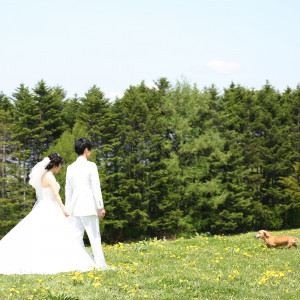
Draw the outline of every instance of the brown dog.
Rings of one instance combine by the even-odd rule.
[[[282,246],[288,246],[289,250],[293,245],[298,251],[298,248],[296,244],[296,242],[300,243],[300,241],[298,238],[289,236],[271,236],[268,231],[262,230],[261,229],[255,237],[258,239],[262,238],[263,239],[266,246],[270,248],[274,248]]]

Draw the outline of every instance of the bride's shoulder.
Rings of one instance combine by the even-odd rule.
[[[49,187],[55,183],[56,181],[55,177],[54,177],[53,173],[48,171],[49,172],[47,172],[43,174],[41,179],[42,183],[42,185],[44,188]]]
[[[45,174],[45,177],[52,177],[53,176],[54,177],[53,173],[51,171],[47,171]]]
[[[56,181],[55,177],[52,172],[48,172],[50,171],[46,172],[45,177],[45,179],[52,181],[52,180]]]

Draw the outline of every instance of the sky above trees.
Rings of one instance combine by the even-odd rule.
[[[163,76],[174,82],[183,78],[192,83],[197,83],[199,87],[209,86],[214,83],[220,89],[227,87],[233,81],[249,88],[260,89],[268,79],[276,89],[283,91],[287,86],[295,88],[299,82],[300,63],[299,18],[300,2],[295,0],[268,0],[264,1],[212,0],[208,1],[196,0],[181,1],[177,0],[155,0],[151,1],[127,0],[102,1],[96,0],[53,0],[49,1],[31,0],[24,1],[8,0],[1,0],[0,11],[0,37],[1,41],[0,54],[0,90],[10,96],[21,82],[31,87],[42,78],[51,86],[60,85],[66,89],[68,98],[76,93],[82,97],[94,84],[100,87],[108,97],[122,96],[127,86],[137,84],[144,80],[149,87],[153,84],[153,80]]]

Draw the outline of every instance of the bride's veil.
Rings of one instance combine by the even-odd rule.
[[[33,187],[35,188],[36,192],[37,200],[36,205],[42,198],[42,184],[41,179],[42,175],[48,170],[45,169],[48,164],[49,164],[50,160],[48,157],[45,157],[42,161],[36,164],[29,175],[30,181],[29,179],[29,184]]]

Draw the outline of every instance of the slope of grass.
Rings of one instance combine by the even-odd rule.
[[[181,238],[174,241],[163,241],[159,240],[143,241],[137,243],[109,245],[104,246],[105,257],[108,263],[116,268],[115,270],[95,271],[87,273],[67,273],[52,275],[18,275],[10,276],[0,275],[0,299],[63,299],[67,300],[84,299],[209,299],[300,299],[300,286],[299,282],[300,274],[300,251],[283,249],[270,249],[265,247],[262,241],[254,238],[255,232],[250,232],[245,234],[230,236],[219,236],[207,237],[198,235],[188,239]],[[300,238],[300,229],[271,233],[275,235],[292,235]]]

